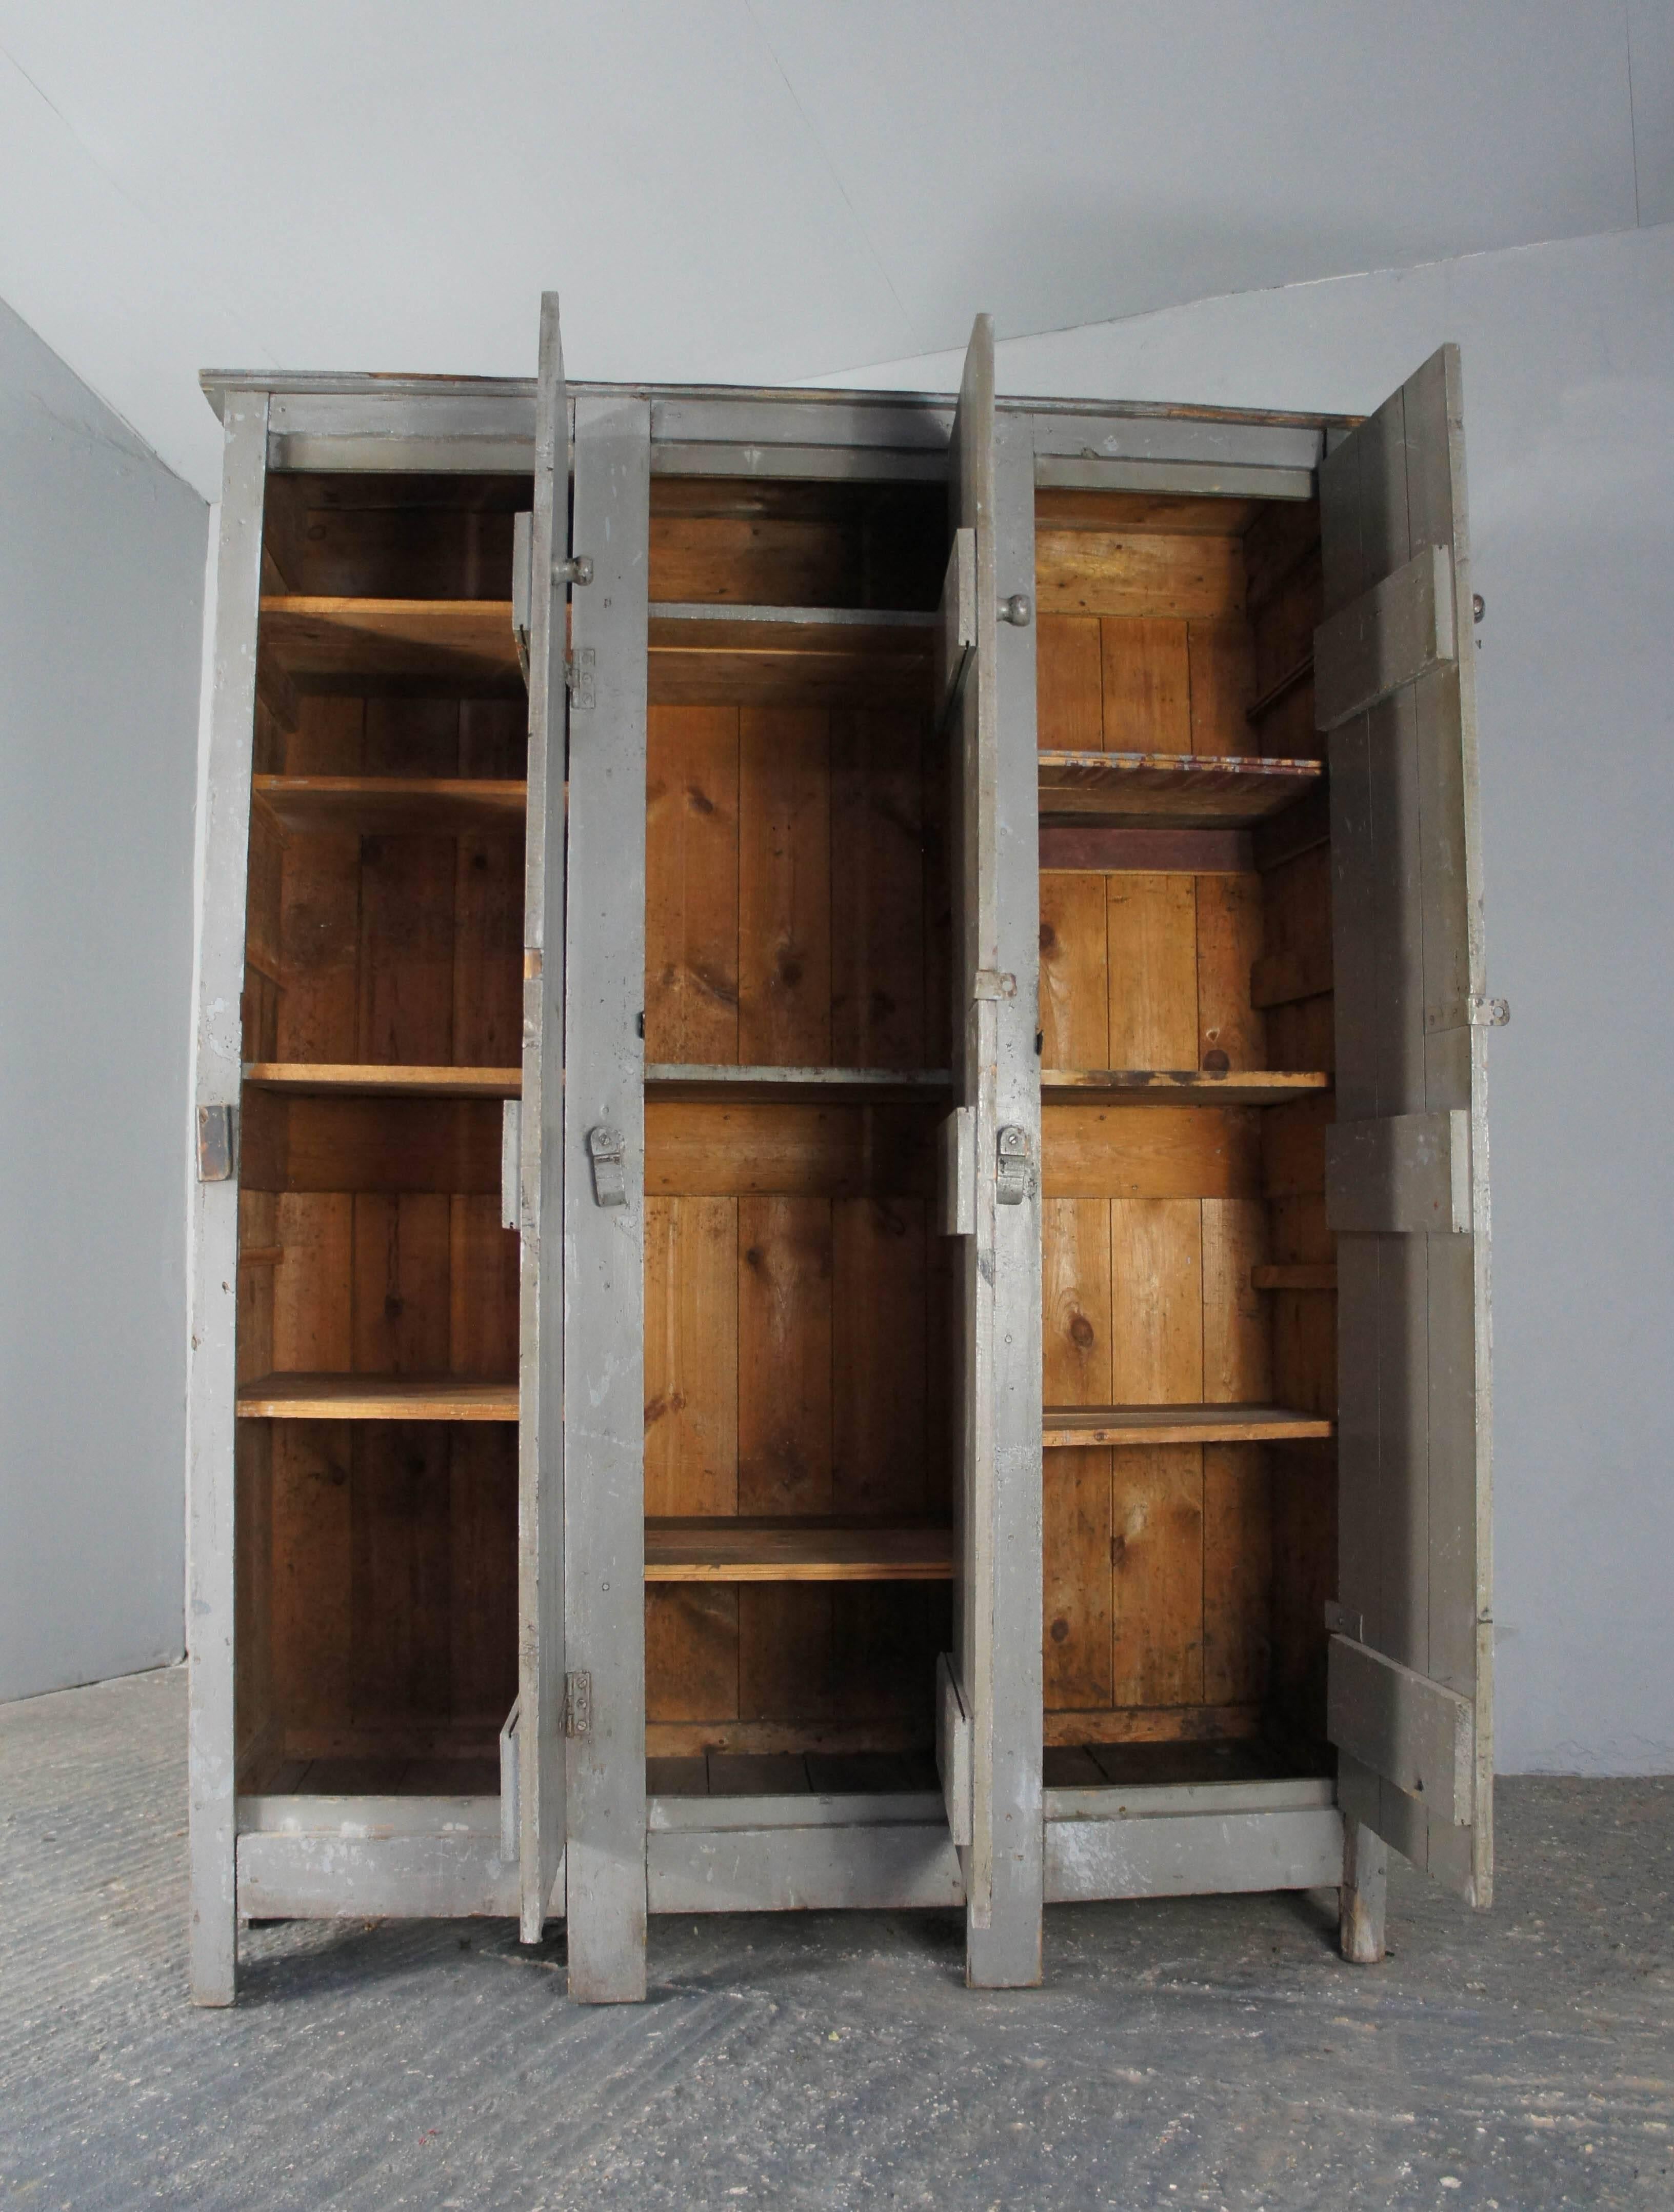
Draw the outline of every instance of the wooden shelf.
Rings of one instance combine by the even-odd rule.
[[[1094,819],[1115,826],[1238,829],[1281,811],[1320,785],[1324,764],[1314,761],[1256,757],[1077,751],[1042,751],[1038,757],[1039,807],[1042,818]]]
[[[946,1581],[952,1575],[952,1534],[947,1527],[883,1527],[807,1521],[709,1519],[647,1519],[645,1575],[648,1582],[842,1581],[851,1582]]]
[[[522,690],[510,600],[441,600],[299,596],[265,596],[260,602],[260,649],[298,690],[355,690],[390,681],[514,694]]]
[[[521,779],[490,779],[337,776],[288,776],[258,775],[253,778],[253,794],[286,830],[309,833],[404,834],[447,836],[462,830],[522,830],[527,813],[527,786]]]
[[[1330,1419],[1269,1406],[1236,1404],[1188,1404],[1044,1408],[1044,1443],[1046,1449],[1300,1440],[1330,1437],[1336,1430]]]
[[[648,608],[648,695],[651,703],[886,702],[916,699],[925,693],[932,665],[937,617],[932,613],[659,601]]]
[[[939,1098],[952,1087],[949,1070],[889,1070],[811,1066],[774,1066],[656,1063],[646,1066],[647,1092],[668,1100],[754,1103],[888,1103]]]
[[[328,1374],[279,1373],[240,1386],[236,1408],[240,1418],[301,1419],[515,1422],[519,1417],[519,1389],[516,1381],[482,1382],[448,1376],[389,1376]]]
[[[244,1065],[243,1079],[247,1085],[262,1090],[317,1095],[445,1097],[516,1097],[520,1095],[521,1068],[429,1066],[363,1064],[254,1062]]]
[[[1182,1105],[1270,1105],[1327,1091],[1332,1087],[1330,1075],[1321,1072],[1099,1070],[1043,1069],[1040,1079],[1043,1102],[1064,1101]]]

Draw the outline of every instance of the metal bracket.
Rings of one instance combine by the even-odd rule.
[[[1363,1639],[1363,1619],[1359,1613],[1352,1612],[1336,1600],[1326,1601],[1324,1607],[1324,1625],[1329,1633],[1344,1635],[1359,1642]]]
[[[198,1178],[201,1182],[227,1182],[234,1178],[236,1155],[236,1122],[234,1108],[228,1104],[199,1106],[197,1110],[197,1146]]]
[[[1001,600],[998,611],[1001,621],[1019,627],[1028,627],[1032,617],[1032,603],[1029,594],[1017,593]]]
[[[1500,1027],[1507,1026],[1511,1017],[1508,1000],[1479,997],[1470,1000],[1468,1006],[1468,1019],[1470,1026]]]
[[[973,974],[971,994],[973,1000],[997,1000],[1014,999],[1017,994],[1017,981],[1014,973],[978,969]]]
[[[594,580],[594,566],[592,557],[577,555],[566,559],[555,560],[552,568],[554,583],[586,586]]]
[[[587,1141],[592,1168],[595,1202],[600,1207],[624,1206],[628,1203],[624,1171],[624,1139],[620,1131],[601,1125],[588,1130]]]
[[[571,705],[579,708],[593,708],[596,703],[595,672],[596,665],[596,650],[592,647],[581,647],[564,661],[566,684]]]
[[[520,664],[526,684],[529,676],[529,635],[531,625],[531,583],[533,566],[533,513],[526,511],[514,514],[512,586],[512,623]]]
[[[520,1099],[507,1099],[502,1102],[502,1122],[501,1172],[502,1191],[502,1226],[514,1230],[520,1228],[521,1154],[521,1108]]]
[[[1032,1150],[1027,1132],[1019,1126],[1001,1126],[997,1133],[996,1202],[1002,1205],[1021,1205],[1031,1194],[1033,1182]]]
[[[517,1737],[521,1698],[514,1700],[499,1735],[501,1831],[501,1858],[506,1864],[515,1864],[520,1856],[520,1767]]]
[[[568,1738],[585,1738],[590,1735],[592,1722],[590,1672],[568,1673],[565,1677],[563,1708],[563,1734]]]
[[[976,1229],[976,1116],[972,1107],[956,1107],[942,1123],[939,1132],[940,1176],[939,1233],[947,1236],[974,1236]]]

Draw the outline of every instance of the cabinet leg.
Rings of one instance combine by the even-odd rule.
[[[1385,1925],[1387,1844],[1370,1829],[1352,1818],[1345,1822],[1342,1882],[1340,1890],[1340,1946],[1342,1957],[1352,1963],[1374,1964],[1385,1957]]]

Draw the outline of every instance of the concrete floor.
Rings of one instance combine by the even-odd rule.
[[[978,1996],[961,1985],[961,1932],[951,1915],[782,1916],[653,1923],[650,2002],[640,2008],[579,2009],[563,1997],[561,1940],[525,1953],[508,1923],[289,1924],[250,1931],[238,2008],[198,2014],[185,2001],[185,1683],[178,1669],[0,1708],[0,2203],[45,2208],[401,2207],[558,2212],[581,2207],[939,2208],[939,2212],[1110,2208],[1486,2207],[1674,2206],[1674,1781],[1501,1783],[1500,1904],[1478,1917],[1403,1870],[1391,1875],[1391,1959],[1380,1969],[1348,1969],[1333,1954],[1332,1899],[1281,1896],[1053,1909],[1044,1991]]]

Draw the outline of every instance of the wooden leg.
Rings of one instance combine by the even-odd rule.
[[[1354,1963],[1373,1964],[1385,1959],[1387,1844],[1363,1824],[1350,1819],[1345,1822],[1343,1872],[1340,1894],[1340,1944],[1342,1958]]]

